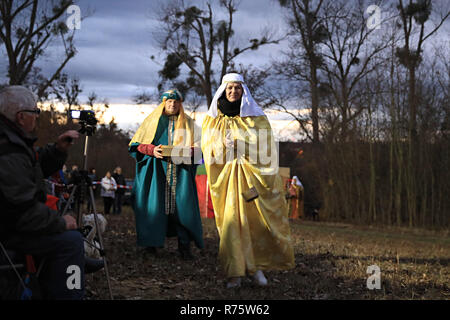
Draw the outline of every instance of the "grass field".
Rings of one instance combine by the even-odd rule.
[[[290,223],[295,252],[296,267],[290,271],[278,272],[265,272],[270,284],[263,288],[254,286],[250,279],[245,280],[242,287],[238,289],[226,289],[224,277],[217,262],[217,256],[219,240],[213,219],[203,219],[205,246],[203,250],[193,249],[196,261],[188,262],[179,259],[176,238],[167,239],[165,248],[160,250],[159,258],[149,255],[136,247],[136,240],[134,215],[130,207],[124,207],[124,212],[120,216],[107,215],[108,225],[104,237],[112,284],[112,289],[115,299],[129,299],[133,300],[150,299],[304,299],[450,299],[450,237],[448,231],[435,232],[431,231],[394,228],[375,228],[333,223],[306,221],[301,220]],[[108,299],[108,294],[104,272],[87,276],[87,294],[89,299]],[[377,265],[380,270],[381,288],[372,290],[367,289],[367,268],[372,265]]]

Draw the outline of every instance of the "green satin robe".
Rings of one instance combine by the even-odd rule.
[[[166,174],[168,165],[167,161],[142,154],[136,150],[139,143],[133,143],[129,148],[130,155],[136,159],[136,175],[131,197],[136,220],[137,245],[145,247],[163,247],[166,237],[177,236],[176,232],[166,213],[165,189],[166,185]],[[175,212],[181,224],[188,230],[190,238],[198,248],[203,248],[202,228],[195,179],[196,165],[176,165],[176,208]],[[168,145],[168,136],[169,118],[163,114],[159,120],[158,127],[152,145]]]

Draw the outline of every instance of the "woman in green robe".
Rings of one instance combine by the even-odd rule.
[[[195,179],[196,166],[187,161],[177,164],[173,157],[163,157],[163,148],[167,146],[184,147],[184,151],[189,150],[195,146],[194,131],[194,121],[184,113],[182,105],[182,95],[176,90],[169,90],[162,95],[162,102],[144,121],[131,141],[129,147],[129,154],[136,159],[136,175],[132,192],[132,206],[135,211],[137,239],[137,246],[146,247],[149,252],[156,253],[156,248],[164,247],[165,237],[178,236],[178,249],[184,260],[193,258],[190,249],[190,242],[193,241],[198,248],[203,248],[202,227],[199,209]]]

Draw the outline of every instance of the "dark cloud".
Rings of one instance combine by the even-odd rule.
[[[162,67],[151,60],[149,56],[153,56],[162,63],[165,55],[158,46],[154,36],[158,32],[157,9],[164,1],[135,0],[131,1],[107,0],[80,0],[74,2],[81,8],[81,14],[84,18],[81,23],[81,29],[76,32],[75,40],[77,55],[69,62],[64,71],[71,75],[80,78],[83,89],[82,100],[86,98],[90,92],[95,91],[98,96],[108,98],[111,103],[118,102],[130,102],[133,95],[142,90],[148,91],[155,90],[158,82],[158,70]],[[234,24],[235,34],[234,45],[242,47],[248,44],[248,39],[258,37],[262,29],[268,26],[279,33],[282,25],[281,10],[275,0],[246,0],[240,2],[239,9],[234,18]],[[46,76],[50,76],[64,58],[62,45],[58,40],[49,46],[45,56],[40,60],[38,65]],[[268,63],[278,50],[280,46],[272,45],[264,47],[264,50],[252,51],[239,57],[238,63],[260,65]],[[6,60],[2,59],[0,63],[0,70],[2,74],[6,74]],[[201,7],[204,1],[190,1],[196,5]],[[217,10],[219,20],[227,17],[221,17]]]
[[[156,9],[158,5],[158,1],[106,1],[102,0],[90,1],[76,1],[81,9],[82,15],[89,15],[82,21],[81,29],[77,31],[76,38],[77,55],[69,64],[65,71],[80,78],[86,95],[93,90],[100,96],[106,97],[113,102],[128,101],[139,91],[145,90],[149,91],[154,90],[158,82],[158,75],[159,65],[149,59],[151,55],[163,59],[163,55],[154,38],[154,34],[157,30]],[[236,39],[236,45],[246,45],[247,39],[257,36],[259,31],[269,23],[279,22],[279,16],[273,13],[274,8],[280,9],[273,0],[247,0],[242,1],[235,19]],[[241,63],[247,63],[260,64],[267,63],[271,56],[276,51],[276,46],[266,47],[263,52],[253,51],[242,56]],[[47,62],[44,68],[49,70],[53,68],[52,63]],[[272,19],[267,19],[267,12],[272,12]],[[193,2],[200,6],[198,1]],[[273,29],[279,30],[279,26]]]

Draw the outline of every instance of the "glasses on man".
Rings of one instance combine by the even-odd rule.
[[[19,112],[24,112],[33,113],[37,115],[40,115],[41,110],[38,108],[31,110],[22,110]]]

